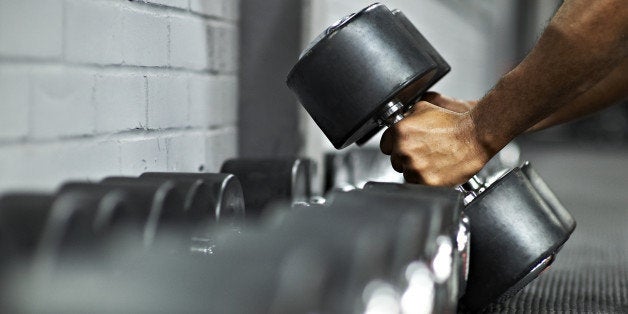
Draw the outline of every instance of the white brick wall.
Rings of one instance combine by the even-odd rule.
[[[62,55],[63,39],[62,41],[63,29],[63,0],[23,0],[18,1],[2,0],[0,3],[0,54],[21,57],[42,57],[57,58]]]
[[[238,67],[238,0],[141,0],[133,1],[111,0],[0,0],[0,191],[21,188],[50,190],[63,181],[74,179],[97,179],[110,175],[136,175],[146,171],[218,171],[223,161],[237,154],[237,103],[238,83],[236,74]]]

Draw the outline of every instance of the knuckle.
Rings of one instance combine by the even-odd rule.
[[[395,125],[395,129],[396,135],[402,137],[409,134],[411,132],[412,128],[410,122],[407,121],[409,120],[402,120]]]
[[[432,173],[434,174],[431,174],[425,178],[425,184],[431,186],[441,186],[446,185],[445,182],[444,178],[439,174]]]

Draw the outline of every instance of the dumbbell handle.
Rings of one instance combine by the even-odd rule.
[[[378,120],[381,125],[388,127],[390,127],[400,121],[405,117],[405,113],[409,110],[411,106],[407,106],[399,101],[391,101],[386,104],[382,110]],[[484,191],[486,187],[482,179],[475,174],[470,180],[456,188],[459,191],[465,194],[465,196],[470,196],[474,198]]]

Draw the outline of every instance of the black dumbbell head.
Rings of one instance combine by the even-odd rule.
[[[140,176],[140,179],[147,180],[172,180],[185,196],[186,210],[191,218],[201,220],[208,218],[215,222],[223,220],[229,223],[241,223],[244,218],[245,212],[244,198],[241,184],[237,177],[231,174],[217,173],[145,173]]]
[[[379,118],[388,103],[399,103],[408,106],[437,80],[448,71],[448,67],[442,58],[434,58],[437,54],[433,48],[402,15],[393,13],[384,5],[374,4],[355,14],[351,15],[329,28],[311,44],[301,56],[288,76],[287,83],[311,116],[335,147],[340,149],[360,140],[364,141],[382,127]]]
[[[222,167],[221,172],[235,175],[241,184],[243,192],[247,216],[252,218],[259,217],[266,206],[274,202],[286,201],[291,203],[308,202],[312,195],[312,161],[300,158],[251,159],[244,158],[240,159],[232,159],[225,162]]]
[[[29,193],[14,193],[0,196],[0,235],[8,248],[15,253],[23,255],[29,255],[33,253],[42,236],[51,207],[55,197],[53,195]]]
[[[552,208],[535,189],[521,169],[515,168],[494,183],[467,205],[465,211],[471,220],[471,254],[469,278],[465,294],[460,301],[466,310],[476,311],[495,301],[508,298],[533,280],[552,262],[554,257],[569,237],[573,230],[566,229]]]
[[[572,233],[575,229],[576,225],[576,221],[569,211],[564,207],[560,201],[549,187],[533,167],[530,162],[526,162],[521,168],[521,170],[526,176],[534,188],[548,205],[552,210],[563,226],[566,232]]]

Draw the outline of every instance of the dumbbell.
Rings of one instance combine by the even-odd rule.
[[[9,298],[6,303],[0,302],[0,309],[4,306],[24,312],[57,311],[72,312],[87,307],[92,311],[152,312],[157,311],[228,313],[241,313],[264,312],[268,313],[317,312],[323,309],[348,309],[324,312],[358,313],[353,310],[361,299],[364,286],[376,275],[372,268],[384,268],[378,264],[388,253],[382,239],[370,239],[390,232],[379,228],[366,227],[360,230],[359,241],[354,241],[354,234],[337,225],[327,237],[319,238],[310,231],[271,230],[260,232],[246,230],[240,235],[215,229],[220,234],[217,252],[208,258],[200,259],[183,255],[173,255],[161,248],[145,252],[129,251],[126,246],[110,250],[111,260],[123,262],[108,267],[98,264],[63,265],[45,281],[24,286],[27,277],[7,285],[7,289],[0,290],[0,297],[12,288],[29,297]],[[76,299],[76,295],[83,295],[79,303]]]
[[[235,227],[240,227],[245,215],[244,199],[241,185],[237,177],[231,174],[211,173],[165,173],[149,172],[139,176],[140,180],[160,182],[171,180],[175,185],[181,194],[185,195],[184,204],[184,208],[189,219],[196,221],[224,222]]]
[[[243,241],[233,237],[227,242],[229,250],[205,260],[184,255],[173,255],[166,251],[128,252],[123,248],[109,252],[115,260],[128,260],[130,255],[133,263],[123,262],[111,268],[104,268],[99,265],[81,265],[84,267],[66,267],[43,281],[29,280],[29,276],[11,277],[12,281],[0,282],[0,312],[83,312],[87,309],[91,312],[143,312],[272,313],[302,313],[317,312],[321,306],[321,300],[328,297],[328,285],[351,271],[348,267],[348,262],[332,255],[329,251],[313,242],[279,251],[272,244],[286,235],[277,235]]]
[[[466,254],[466,245],[457,241],[469,235],[460,228],[459,209],[462,205],[459,193],[448,189],[426,188],[432,192],[441,191],[440,197],[425,197],[421,192],[410,189],[405,193],[393,186],[377,183],[368,183],[373,186],[370,190],[355,190],[348,192],[336,191],[329,193],[325,205],[294,205],[291,210],[279,210],[268,220],[279,221],[283,229],[291,230],[295,233],[311,230],[311,237],[321,238],[328,237],[337,238],[330,230],[331,226],[336,226],[345,232],[352,230],[357,232],[368,226],[383,226],[387,237],[393,239],[388,244],[390,257],[384,263],[386,271],[377,275],[400,288],[407,288],[407,274],[409,265],[430,265],[419,269],[427,278],[422,282],[431,283],[422,288],[425,295],[419,297],[424,301],[423,307],[431,308],[436,312],[451,312],[455,310],[458,295],[464,284],[464,275],[462,269],[462,259],[459,255]],[[356,242],[357,236],[345,236],[341,238]],[[384,236],[371,235],[371,239],[381,240]],[[428,295],[432,295],[433,299],[423,299]],[[460,246],[461,252],[457,253]]]
[[[142,244],[142,232],[145,220],[136,206],[138,202],[133,200],[131,196],[121,190],[100,189],[102,190],[82,190],[64,191],[58,194],[51,206],[44,230],[37,246],[37,262],[43,267],[51,267],[59,263],[72,263],[78,259],[85,260],[100,261],[107,253],[106,244],[114,237],[121,236],[121,232],[129,240],[128,244],[140,248]]]
[[[195,227],[192,233],[190,249],[192,253],[203,255],[211,254],[215,246],[210,235],[212,229],[218,224],[228,227],[237,232],[243,228],[245,213],[244,197],[241,184],[237,177],[231,174],[213,173],[144,173],[138,179],[142,181],[171,181],[185,198],[185,211],[188,219]]]
[[[242,158],[228,160],[222,165],[221,172],[235,175],[239,180],[242,186],[247,216],[254,219],[260,216],[265,208],[273,202],[286,201],[294,204],[299,203],[309,203],[313,195],[313,182],[316,170],[316,166],[313,161],[303,158]]]
[[[522,168],[515,168],[487,187],[482,187],[483,191],[479,191],[465,209],[471,220],[471,249],[470,274],[467,289],[461,301],[466,310],[477,311],[492,301],[501,301],[507,299],[533,280],[553,262],[558,252],[575,228],[575,221],[527,162]],[[529,178],[535,180],[534,185]]]
[[[538,173],[535,171],[530,162],[525,162],[521,167],[521,171],[522,171],[541,198],[545,201],[564,228],[565,232],[572,233],[576,227],[576,221],[566,208],[562,204],[553,192]]]
[[[376,4],[344,19],[327,30],[306,49],[288,76],[288,85],[318,125],[336,148],[343,148],[373,133],[384,126],[389,126],[403,119],[404,114],[429,86],[445,74],[442,58],[432,57],[438,55],[425,39],[417,36],[418,32],[398,11],[390,11],[384,5]],[[543,231],[557,228],[558,221],[554,213],[544,210],[545,202],[516,170],[505,175],[489,187],[477,176],[460,187],[470,200],[466,211],[471,220],[472,236],[471,268],[467,292],[478,296],[474,298],[465,298],[463,303],[471,310],[477,310],[490,301],[519,286],[535,276],[562,243],[567,240],[572,231],[565,230],[550,240],[544,238]],[[518,195],[503,198],[498,202],[492,203],[493,211],[508,212],[513,217],[489,217],[475,208],[488,205],[490,199],[501,193]],[[502,264],[492,269],[486,265],[474,265],[474,261],[492,258],[487,252],[499,252],[503,257]],[[524,226],[529,229],[518,228],[524,224],[510,218],[523,216],[535,217],[536,224]],[[513,252],[526,252],[537,256],[526,256],[519,264],[506,261],[517,259]],[[522,241],[499,241],[501,233]],[[498,241],[481,241],[482,237],[473,235],[483,233]],[[495,224],[496,219],[503,219],[503,224]]]
[[[109,191],[122,190],[133,196],[139,203],[136,208],[140,209],[144,218],[143,241],[145,247],[149,247],[155,242],[159,229],[175,227],[180,223],[185,221],[185,213],[183,209],[183,198],[176,189],[172,182],[165,182],[157,183],[128,181],[124,182],[126,179],[113,183],[119,179],[104,179],[104,182],[98,183],[76,182],[69,182],[61,186],[58,193],[73,191],[89,193],[97,193],[102,190]]]
[[[392,200],[399,196],[415,199],[418,204],[423,204],[423,210],[428,211],[433,217],[440,217],[440,224],[436,234],[443,236],[449,235],[454,246],[453,264],[451,279],[447,281],[446,289],[450,304],[456,304],[458,297],[464,293],[469,271],[470,241],[470,223],[468,217],[463,211],[463,202],[461,194],[446,188],[429,187],[413,184],[403,184],[384,182],[372,182],[367,183],[364,187],[364,192],[373,192],[386,193]],[[435,272],[433,263],[430,271]]]
[[[374,134],[384,126],[393,124],[402,118],[405,111],[431,86],[446,74],[450,68],[444,60],[403,15],[400,11],[391,11],[383,5],[375,4],[343,19],[329,28],[314,41],[302,54],[288,76],[287,84],[293,90],[304,107],[336,148],[340,149]]]
[[[329,260],[332,276],[327,278],[314,278],[320,287],[318,298],[320,305],[311,312],[334,313],[354,313],[361,300],[365,286],[373,279],[385,277],[390,260],[390,248],[394,243],[393,234],[382,225],[373,224],[359,225],[355,224],[347,225],[334,220],[332,215],[307,215],[308,219],[303,216],[286,216],[269,218],[273,221],[269,228],[249,229],[237,236],[230,235],[225,239],[218,239],[217,244],[223,250],[217,250],[213,257],[221,260],[238,261],[250,260],[271,259],[277,264],[291,251],[307,248],[314,250],[316,256]],[[302,282],[307,287],[312,282]],[[308,207],[304,212],[313,213]],[[248,268],[256,269],[255,263]],[[266,287],[271,280],[262,284]],[[314,266],[312,271],[319,271]],[[253,278],[257,277],[253,274],[249,275]],[[295,282],[295,288],[300,285]],[[296,208],[290,213],[295,213]],[[293,276],[299,276],[296,272]]]
[[[0,196],[0,235],[6,247],[3,250],[5,256],[12,255],[16,255],[19,257],[30,257],[35,251],[43,232],[54,199],[53,195],[37,193],[14,193]]]
[[[324,157],[325,167],[325,191],[329,191],[333,189],[348,190],[359,188],[363,188],[366,183],[370,181],[403,183],[404,180],[402,175],[391,168],[389,159],[382,154],[379,149],[368,147],[363,147],[356,149],[352,149],[344,153],[326,153]]]
[[[327,197],[327,204],[337,217],[344,213],[344,223],[348,224],[352,221],[358,224],[376,223],[381,224],[386,223],[386,228],[395,234],[397,241],[392,253],[395,258],[392,271],[404,279],[406,267],[414,261],[426,264],[434,286],[424,288],[433,290],[434,297],[431,307],[435,313],[454,312],[459,294],[464,285],[463,260],[467,245],[462,235],[466,234],[465,227],[461,222],[460,212],[462,205],[459,193],[443,188],[427,188],[415,186],[371,182],[366,185],[364,190],[355,190],[347,192],[334,191]]]

